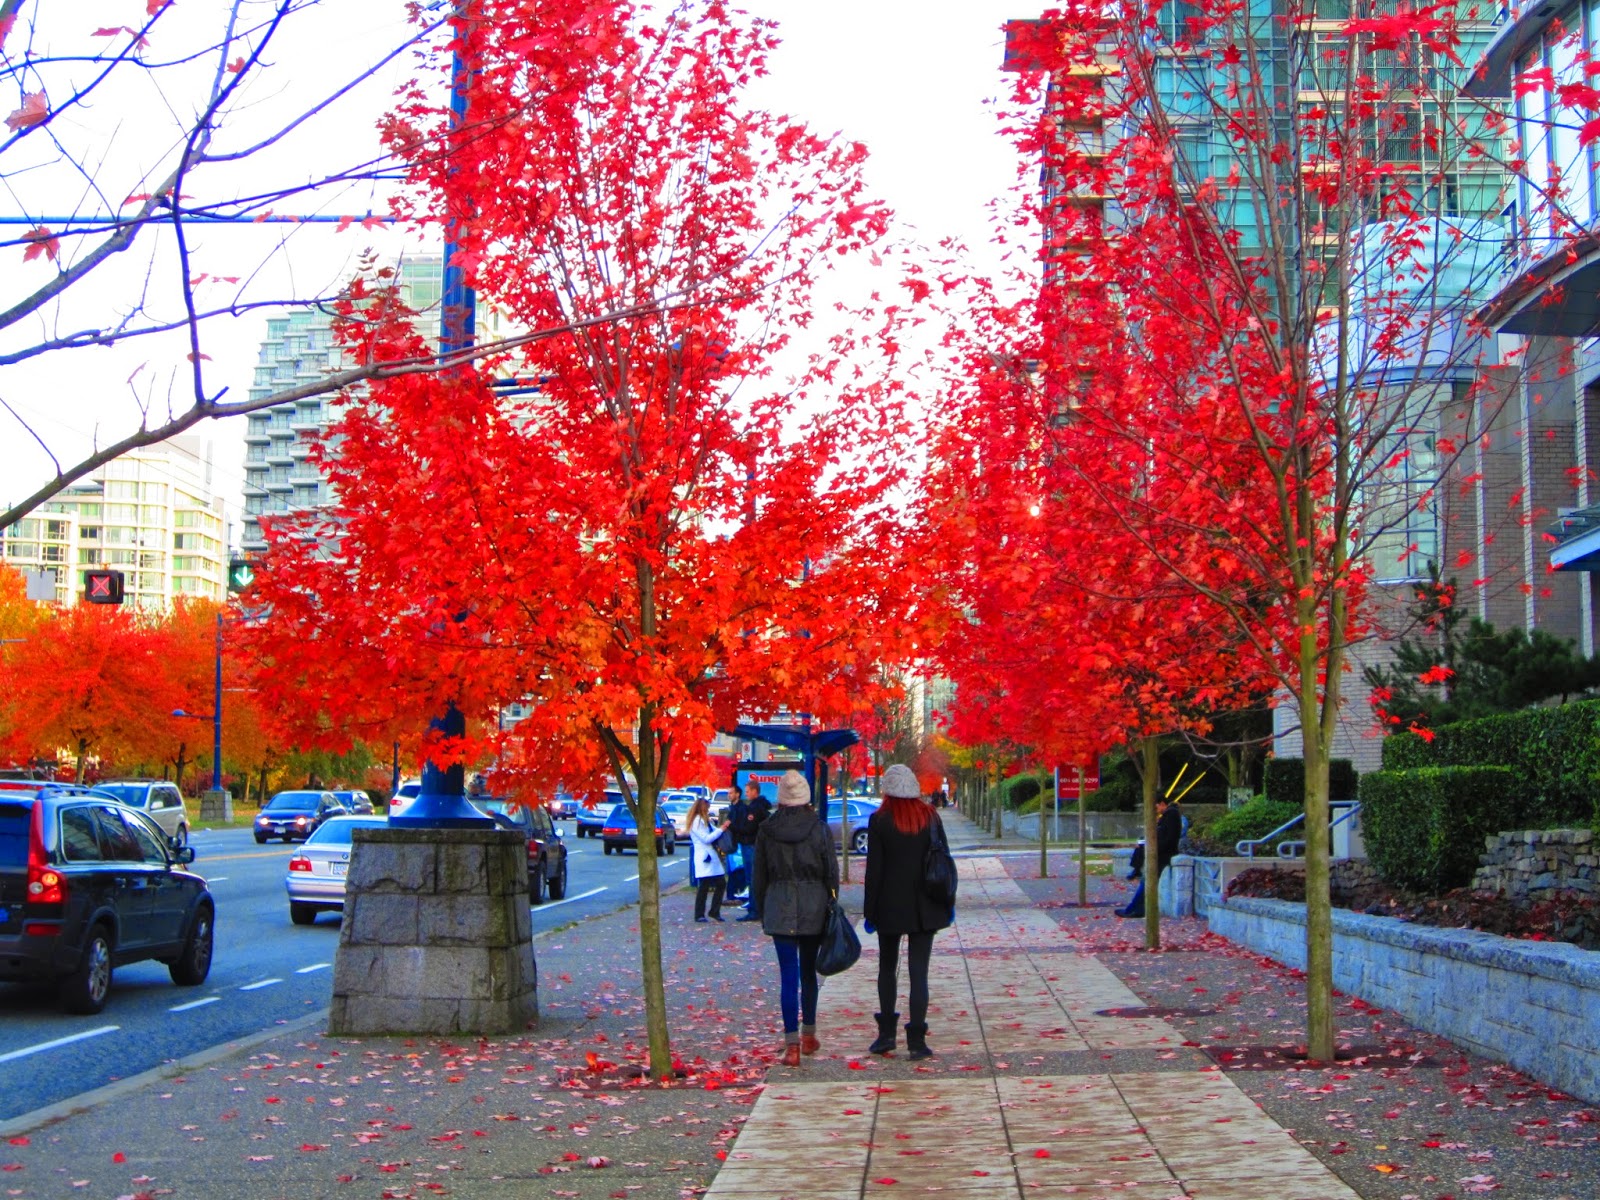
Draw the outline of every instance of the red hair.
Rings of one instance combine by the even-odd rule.
[[[881,807],[886,812],[896,828],[900,833],[909,835],[917,833],[928,827],[933,815],[931,807],[919,798],[886,797]]]

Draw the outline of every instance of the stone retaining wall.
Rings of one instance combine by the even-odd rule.
[[[1567,944],[1523,941],[1475,931],[1418,926],[1396,919],[1334,910],[1334,983],[1339,989],[1402,1015],[1407,1021],[1590,1102],[1600,1104],[1600,1023],[1592,1018],[1600,1009],[1600,955]],[[1238,896],[1211,907],[1208,917],[1212,931],[1288,966],[1305,969],[1305,905]]]
[[[1514,900],[1536,901],[1549,899],[1561,892],[1574,892],[1592,896],[1600,892],[1600,879],[1596,879],[1600,856],[1592,830],[1583,829],[1508,832],[1486,838],[1486,851],[1472,881],[1472,889],[1496,893]]]

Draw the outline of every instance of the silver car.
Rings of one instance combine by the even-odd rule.
[[[339,815],[325,820],[311,835],[289,861],[285,881],[291,920],[295,925],[312,925],[321,911],[343,911],[346,881],[353,844],[352,835],[356,828],[383,828],[387,826],[387,817]]]
[[[868,803],[859,798],[850,798],[841,802],[837,797],[830,797],[828,803],[828,823],[836,843],[847,842],[852,853],[865,856],[868,846],[868,821],[879,805]],[[848,818],[849,837],[841,835],[841,829],[846,817]]]
[[[167,837],[175,839],[178,847],[187,845],[190,825],[184,798],[175,783],[163,781],[147,780],[120,780],[94,784],[95,791],[108,794],[124,804],[141,811],[158,825]]]

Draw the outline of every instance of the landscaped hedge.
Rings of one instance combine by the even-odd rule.
[[[1304,760],[1296,757],[1276,757],[1266,760],[1264,767],[1264,795],[1274,802],[1304,807],[1305,769]],[[1332,759],[1329,763],[1329,800],[1355,799],[1358,791],[1358,778],[1350,759]]]
[[[1372,772],[1362,778],[1360,788],[1362,830],[1371,863],[1383,879],[1391,885],[1436,895],[1469,884],[1489,835],[1523,827],[1519,810],[1520,800],[1516,770],[1502,766],[1448,766]]]
[[[1280,803],[1259,795],[1238,808],[1223,812],[1209,820],[1196,820],[1191,826],[1188,839],[1193,849],[1217,856],[1234,856],[1237,842],[1263,837],[1303,812],[1303,802]],[[1276,839],[1271,844],[1257,849],[1257,855],[1272,855],[1279,841],[1304,837],[1303,824]]]
[[[1539,708],[1442,726],[1434,730],[1431,742],[1414,733],[1396,733],[1384,739],[1382,754],[1386,772],[1427,767],[1503,765],[1512,769],[1515,776],[1512,786],[1519,802],[1515,822],[1499,830],[1557,827],[1573,823],[1587,824],[1595,819],[1597,787],[1600,783],[1600,701],[1583,701],[1552,708]]]
[[[1034,800],[1043,792],[1048,790],[1049,785],[1045,776],[1034,772],[1024,772],[1006,779],[1001,784],[1004,807],[1014,811],[1020,810],[1027,802]]]

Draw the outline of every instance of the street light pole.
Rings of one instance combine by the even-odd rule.
[[[424,761],[420,792],[402,814],[389,816],[390,825],[433,828],[493,826],[493,821],[464,800],[464,766],[459,762],[442,771],[429,759]],[[458,218],[451,218],[445,235],[439,354],[441,361],[473,345],[475,338],[475,294],[457,260]],[[450,121],[451,147],[454,151],[467,116],[472,74],[461,52],[458,37],[452,59]],[[452,699],[441,714],[430,720],[429,729],[446,739],[462,739],[466,731],[465,716]]]
[[[219,609],[216,617],[213,733],[213,754],[212,791],[222,791],[223,673],[223,612]]]

